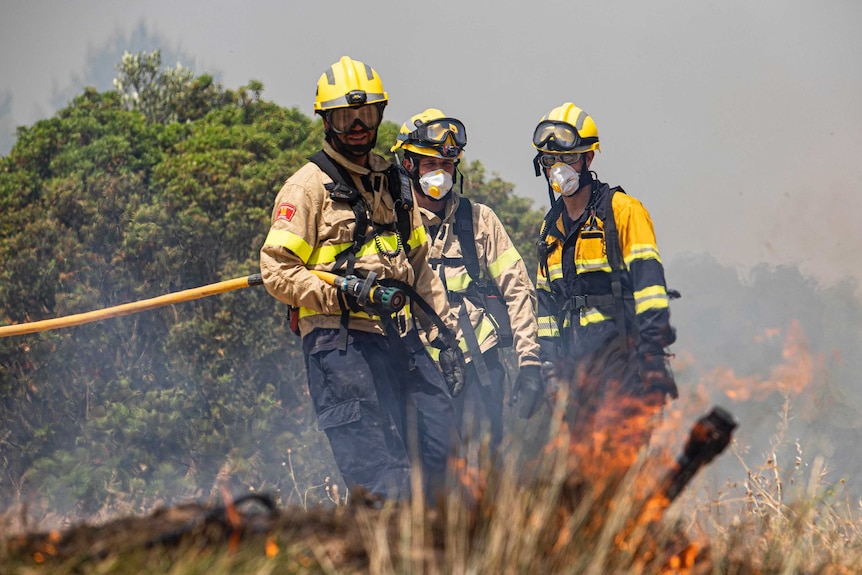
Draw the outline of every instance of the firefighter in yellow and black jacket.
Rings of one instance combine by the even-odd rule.
[[[610,400],[623,407],[627,398],[636,398],[649,408],[659,408],[669,395],[676,398],[677,388],[667,362],[666,348],[676,340],[669,319],[669,300],[651,218],[642,204],[619,188],[612,188],[597,179],[589,169],[600,144],[596,125],[591,117],[569,101],[551,110],[536,126],[532,142],[538,152],[534,159],[535,174],[546,176],[552,203],[540,233],[537,284],[539,336],[544,373],[549,386],[569,385],[569,405],[582,410],[569,416],[587,420],[602,411],[602,403]],[[603,423],[593,419],[589,434]]]
[[[411,199],[409,185],[404,189],[396,166],[371,152],[388,98],[378,74],[369,65],[345,56],[325,71],[319,79],[314,109],[322,118],[325,131],[325,146],[287,180],[275,199],[270,231],[260,252],[261,273],[267,292],[293,308],[303,344],[310,395],[316,410],[319,428],[327,434],[336,462],[349,489],[359,485],[376,494],[396,498],[409,496],[410,441],[416,437],[426,489],[430,495],[443,487],[448,457],[452,454],[454,421],[453,398],[463,385],[464,358],[453,337],[458,325],[450,314],[444,287],[427,263],[428,245],[420,214]],[[410,304],[394,315],[326,284],[310,269],[376,280],[405,290],[413,296]],[[429,356],[415,328],[415,319],[441,350],[440,369]]]
[[[522,259],[499,219],[489,206],[467,200],[453,188],[458,176],[457,167],[467,142],[465,126],[458,119],[447,117],[440,109],[429,108],[403,124],[392,152],[403,155],[402,164],[410,175],[418,204],[429,236],[430,247],[429,262],[447,287],[452,312],[459,317],[459,343],[468,361],[465,389],[456,399],[456,418],[460,422],[463,438],[477,438],[489,431],[491,453],[500,446],[503,435],[503,413],[506,371],[498,355],[498,348],[514,345],[520,369],[515,388],[541,386],[534,288]]]

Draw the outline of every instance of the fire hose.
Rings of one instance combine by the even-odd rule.
[[[4,326],[0,326],[0,338],[75,326],[110,318],[128,315],[165,306],[215,295],[233,290],[263,285],[261,274],[253,274],[248,276],[240,277],[147,299],[93,311],[40,321]],[[314,275],[348,295],[355,297],[360,305],[371,305],[392,313],[399,311],[404,307],[406,300],[404,292],[398,288],[382,286],[375,282],[376,275],[371,271],[366,279],[353,276],[343,277],[333,273],[314,270],[309,270]]]

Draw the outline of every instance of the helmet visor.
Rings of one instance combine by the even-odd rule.
[[[377,104],[369,104],[356,107],[335,108],[328,112],[327,117],[329,123],[335,132],[340,133],[345,133],[351,130],[358,123],[363,129],[370,130],[377,128],[381,122],[382,116],[380,108]]]
[[[583,144],[580,136],[576,129],[568,123],[556,121],[547,120],[539,123],[535,130],[533,137],[533,144],[538,150],[553,152],[568,152],[574,150]]]

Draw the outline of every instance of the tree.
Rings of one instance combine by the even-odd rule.
[[[322,145],[322,123],[262,99],[263,84],[253,81],[233,92],[181,66],[164,70],[158,52],[123,56],[114,92],[88,89],[53,117],[19,131],[17,144],[0,165],[0,324],[19,323],[89,311],[257,272],[259,251],[269,227],[273,199],[286,178]],[[316,418],[307,394],[300,342],[287,328],[284,307],[259,287],[67,329],[0,340],[0,494],[4,502],[39,500],[54,512],[95,514],[101,510],[145,510],[159,502],[210,495],[216,482],[227,481],[236,489],[277,489],[295,502],[308,486],[321,485],[336,473],[325,437],[316,428]],[[522,247],[537,227],[537,216],[496,176],[486,183],[482,165],[476,161],[466,168],[465,192],[494,206]],[[386,156],[399,128],[387,121],[380,128],[377,150]],[[308,502],[321,501],[326,493],[312,489]]]

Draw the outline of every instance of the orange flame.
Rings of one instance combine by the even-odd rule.
[[[265,554],[267,558],[271,559],[275,557],[279,552],[279,548],[276,542],[274,535],[270,535],[267,539],[265,545]]]
[[[779,391],[795,394],[803,392],[823,371],[824,363],[822,356],[813,356],[808,349],[808,341],[804,334],[798,321],[794,320],[788,328],[782,351],[783,363],[772,367],[769,372],[769,376],[765,378],[754,376],[737,376],[733,369],[725,366],[715,368],[701,379],[706,389],[721,389],[729,399],[736,401],[747,401],[753,399],[762,399],[774,392]],[[777,329],[769,328],[762,337],[756,338],[756,342],[777,337]]]
[[[229,541],[229,551],[234,554],[237,550],[240,542],[242,522],[241,518],[234,504],[233,499],[226,487],[222,484],[220,488],[225,504],[225,515],[228,522],[231,527],[231,533]]]
[[[475,465],[470,465],[466,459],[461,456],[456,458],[450,458],[450,467],[454,476],[465,490],[467,494],[475,500],[479,500],[486,489],[487,485],[487,471],[480,470]]]

